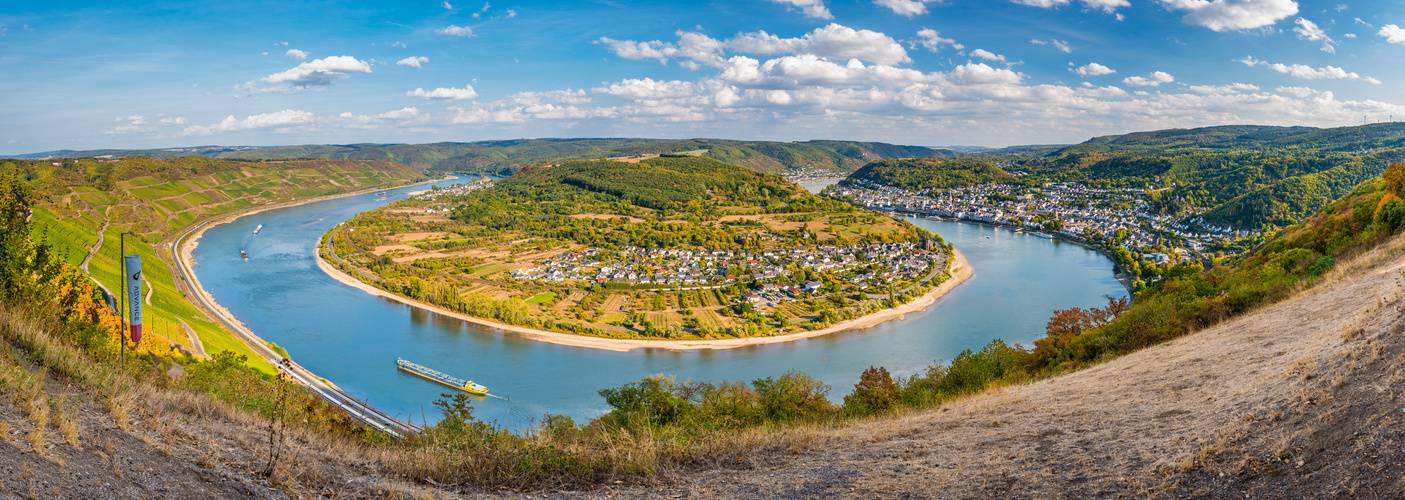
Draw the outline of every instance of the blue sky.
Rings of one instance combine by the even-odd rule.
[[[851,139],[922,145],[1001,145],[1080,142],[1094,136],[1142,130],[1227,124],[1341,126],[1405,116],[1405,4],[1396,1],[1164,0],[719,0],[707,2],[546,1],[274,2],[166,2],[123,5],[62,0],[0,6],[0,155],[69,149],[377,142],[431,142],[543,137],[709,137],[768,140]]]

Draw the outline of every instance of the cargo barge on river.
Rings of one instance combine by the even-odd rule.
[[[483,385],[457,378],[429,368],[398,358],[397,363],[399,369],[404,370],[412,374],[476,395],[488,395],[488,388]]]

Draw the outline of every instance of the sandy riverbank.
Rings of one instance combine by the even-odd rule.
[[[646,348],[677,350],[712,349],[729,349],[748,346],[786,342],[871,327],[887,321],[905,319],[906,314],[924,309],[971,276],[973,272],[964,256],[954,250],[953,275],[950,279],[913,301],[903,305],[839,323],[823,329],[775,336],[704,340],[613,339],[548,331],[509,324],[468,315],[378,289],[355,278],[332,266],[321,257],[319,245],[315,258],[319,267],[333,278],[349,286],[414,307],[475,324],[518,334],[527,339],[563,345],[618,351]]]

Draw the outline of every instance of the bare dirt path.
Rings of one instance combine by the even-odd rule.
[[[192,348],[197,356],[204,359],[211,359],[204,347],[202,342],[196,333],[186,323],[183,319],[177,318],[184,330],[191,344]]]
[[[85,274],[89,273],[88,268],[89,262],[93,257],[102,247],[104,240],[104,234],[111,220],[105,217],[102,227],[98,230],[98,239],[89,250],[89,252],[82,262],[80,266]]]

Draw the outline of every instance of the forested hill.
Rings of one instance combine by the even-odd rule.
[[[866,165],[851,175],[848,179],[865,181],[894,186],[912,190],[961,188],[973,185],[996,182],[1008,182],[1016,180],[1012,175],[983,159],[965,158],[907,158],[903,159],[884,159]]]
[[[501,181],[484,196],[493,197],[499,193],[518,199],[524,198],[540,202],[558,202],[569,201],[601,203],[623,203],[653,209],[676,209],[701,203],[725,204],[738,206],[761,207],[785,202],[794,197],[815,198],[806,191],[778,176],[761,173],[708,158],[688,157],[661,157],[647,159],[634,163],[606,160],[583,160],[567,162],[557,166],[541,166],[531,167]]]
[[[1032,159],[1013,159],[1016,167],[1035,174],[1027,180],[1078,181],[1104,187],[1144,187],[1159,190],[1152,200],[1158,212],[1167,215],[1200,215],[1213,224],[1255,229],[1267,224],[1286,226],[1300,221],[1332,201],[1349,193],[1352,187],[1383,172],[1387,164],[1405,159],[1405,123],[1384,123],[1361,126],[1324,129],[1305,127],[1230,126],[1166,130],[1100,137]]]
[[[1077,145],[1067,147],[1053,154],[1130,152],[1158,149],[1200,148],[1213,149],[1290,150],[1330,151],[1351,152],[1405,147],[1405,122],[1389,122],[1359,126],[1331,128],[1259,126],[1243,125],[1221,126],[1190,129],[1173,129],[1098,137]]]
[[[155,150],[120,150],[64,151],[26,155],[33,157],[145,156],[167,158],[193,154],[221,158],[250,159],[283,159],[302,158],[380,160],[399,162],[422,171],[510,173],[526,165],[582,159],[599,159],[689,152],[763,172],[783,173],[788,170],[808,168],[848,173],[873,160],[896,157],[958,156],[955,152],[947,150],[869,142],[819,140],[806,142],[743,141],[712,139],[669,140],[663,139],[585,138],[581,139],[531,139],[459,143],[403,144],[306,145],[278,147],[231,147],[209,146]]]

